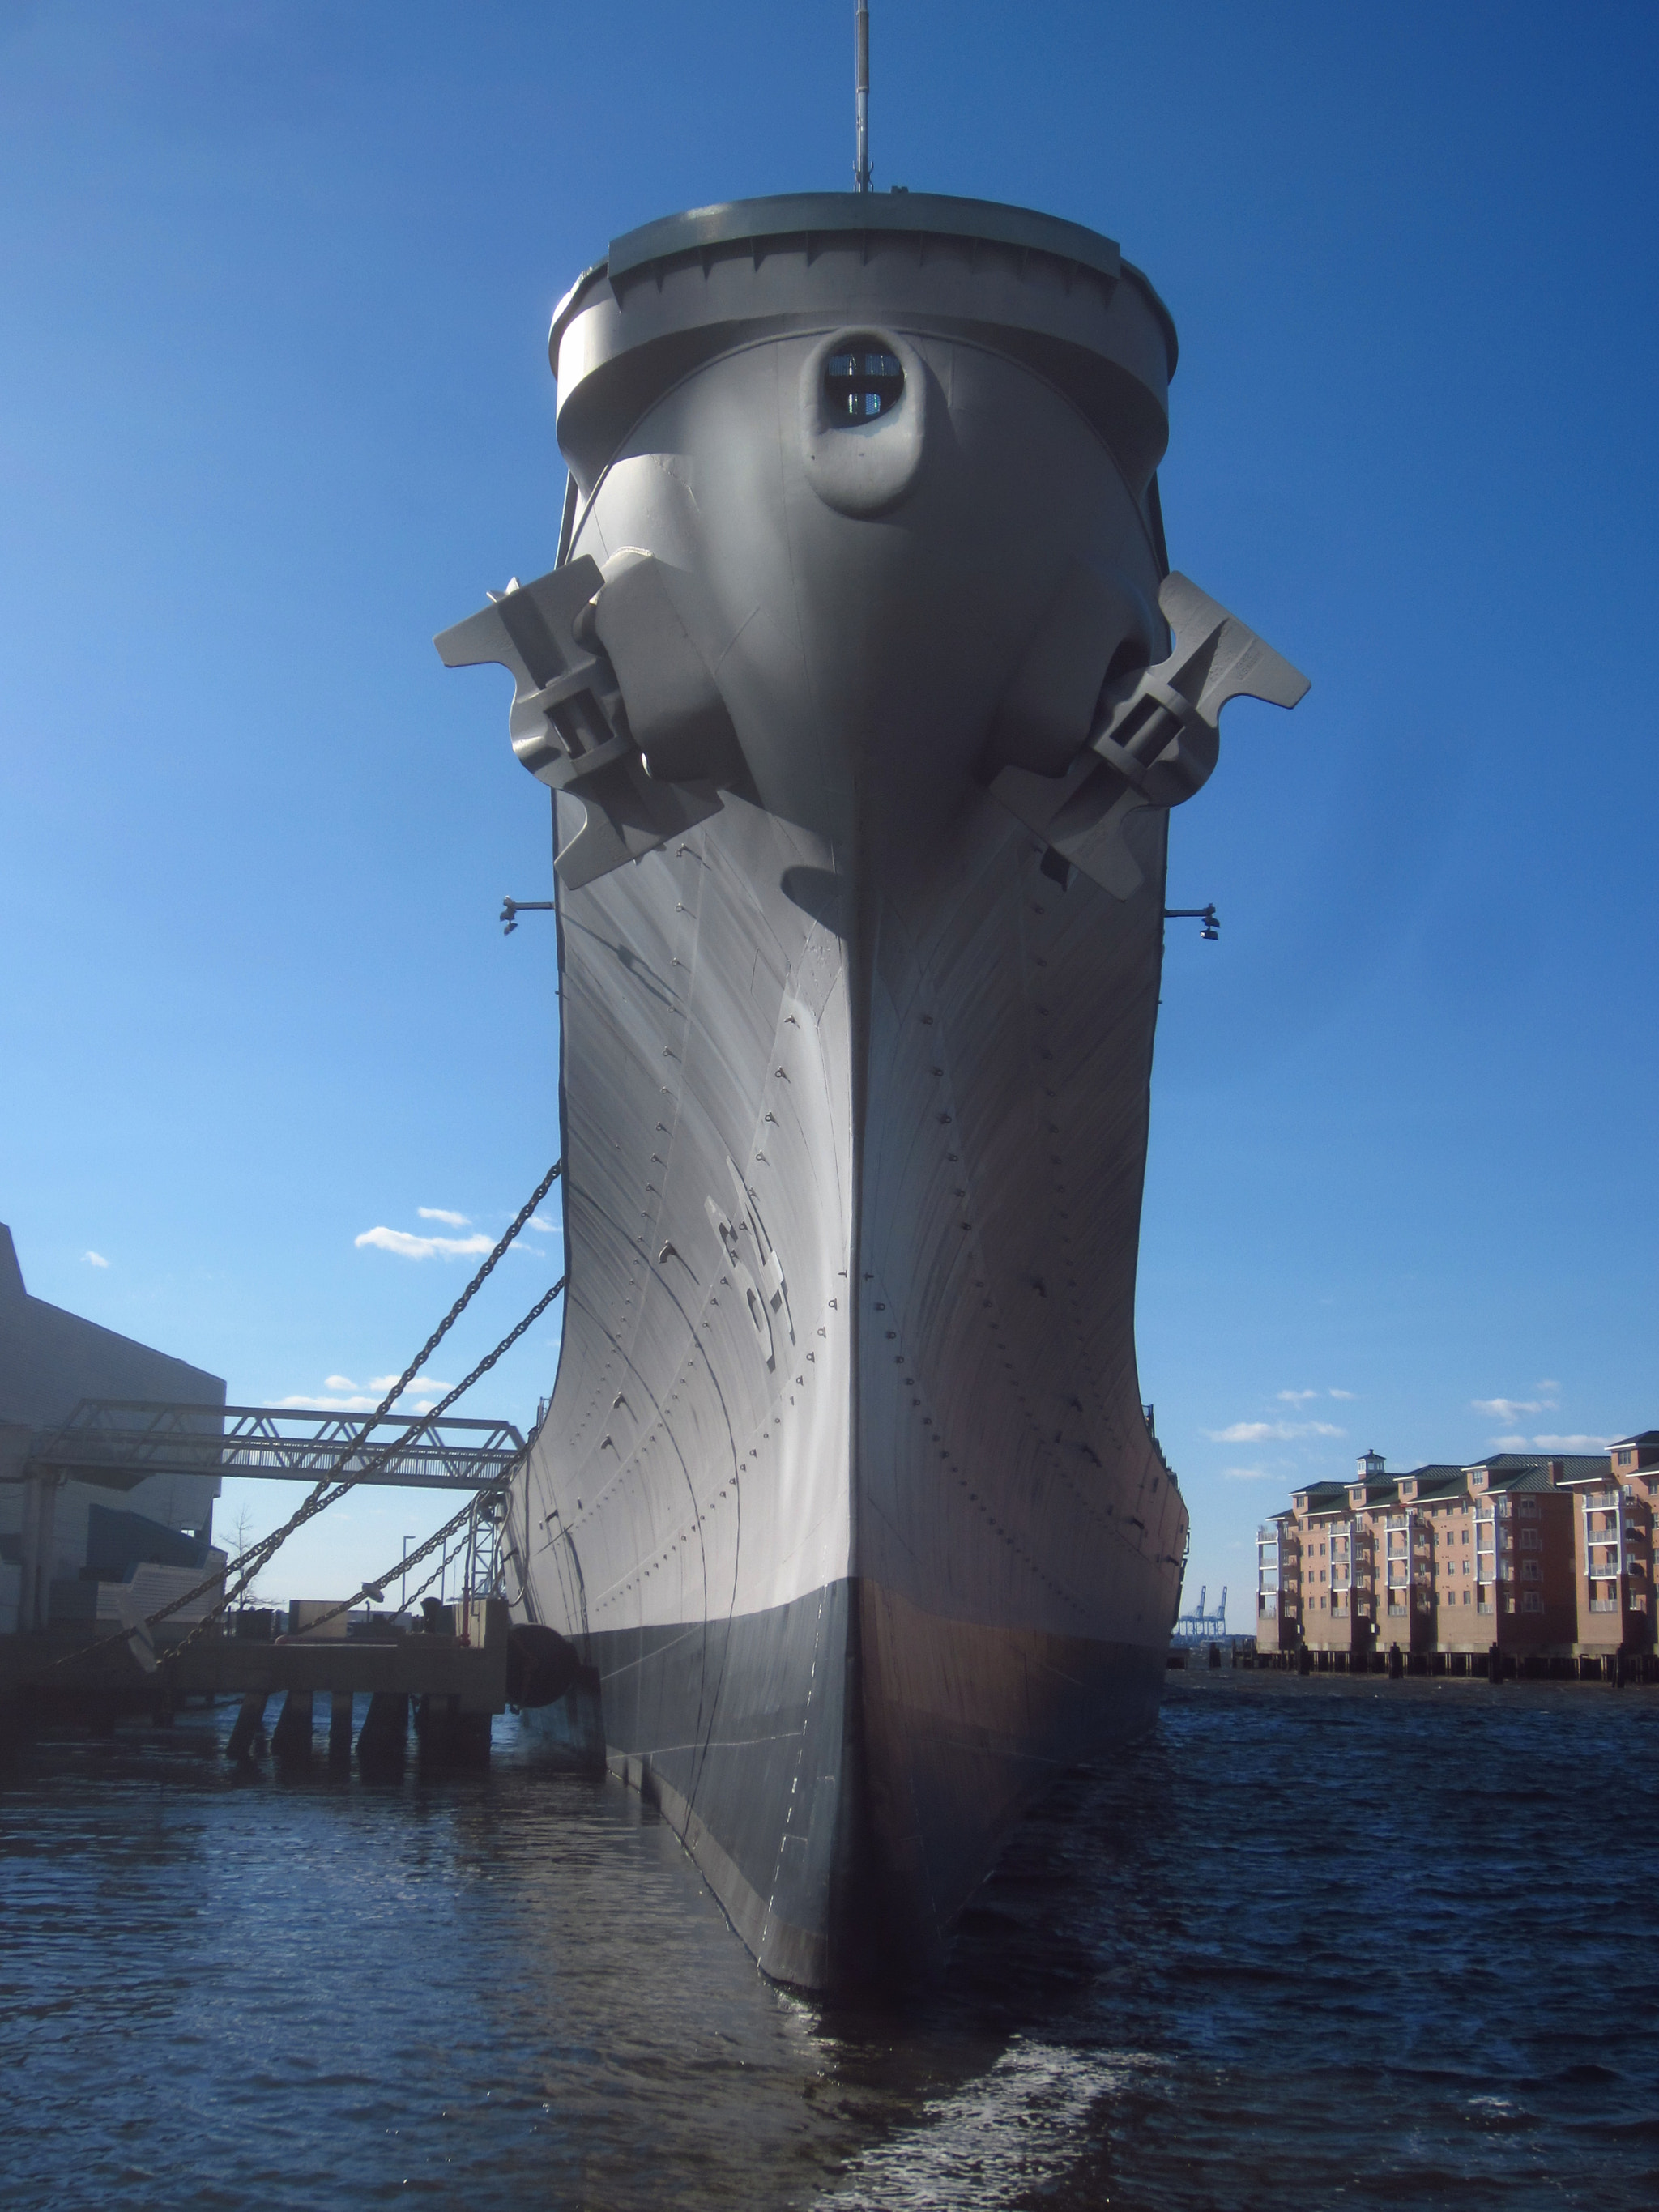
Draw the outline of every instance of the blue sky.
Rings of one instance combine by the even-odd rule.
[[[428,641],[507,577],[550,564],[562,481],[544,347],[550,306],[615,233],[684,205],[851,180],[850,9],[242,4],[13,4],[0,23],[0,1191],[33,1291],[223,1373],[238,1400],[361,1396],[400,1368],[465,1279],[465,1253],[411,1258],[363,1232],[466,1240],[499,1231],[556,1151],[551,933],[496,929],[501,895],[547,895],[546,809],[507,750],[499,693],[441,669]],[[876,180],[1029,204],[1104,229],[1154,277],[1182,331],[1164,495],[1173,560],[1313,676],[1297,713],[1230,708],[1220,770],[1172,830],[1172,902],[1218,902],[1221,943],[1172,933],[1157,1063],[1139,1317],[1144,1389],[1194,1508],[1192,1587],[1249,1589],[1253,1524],[1297,1482],[1375,1446],[1394,1464],[1475,1456],[1501,1437],[1609,1437],[1655,1421],[1655,18],[1639,7],[875,4],[872,119]],[[324,1595],[382,1566],[435,1516],[428,1499],[383,1493],[310,1534],[271,1587]],[[453,1381],[557,1272],[556,1238],[534,1234],[434,1364]],[[542,1328],[480,1389],[478,1409],[528,1420],[554,1362]],[[263,1526],[292,1495],[260,1486],[249,1509]]]

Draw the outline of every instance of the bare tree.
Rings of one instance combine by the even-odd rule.
[[[240,1501],[229,1528],[231,1562],[246,1552],[256,1538],[253,1516],[246,1502]],[[250,1582],[239,1601],[239,1607],[245,1607],[250,1599],[258,1597],[257,1574]]]

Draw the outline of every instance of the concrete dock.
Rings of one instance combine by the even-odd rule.
[[[284,1702],[269,1739],[269,1750],[282,1764],[311,1757],[318,1704],[326,1700],[330,1759],[349,1758],[353,1698],[367,1693],[371,1702],[356,1747],[360,1765],[399,1763],[412,1715],[422,1759],[439,1764],[478,1765],[488,1760],[491,1720],[507,1703],[510,1627],[506,1603],[493,1600],[472,1611],[482,1634],[470,1638],[421,1630],[378,1638],[336,1636],[251,1641],[213,1632],[145,1666],[127,1639],[98,1642],[82,1624],[60,1624],[38,1634],[0,1638],[0,1747],[52,1724],[81,1724],[106,1733],[125,1717],[167,1725],[179,1703],[239,1697],[242,1705],[227,1750],[234,1759],[252,1759],[266,1748],[265,1708],[278,1695]]]

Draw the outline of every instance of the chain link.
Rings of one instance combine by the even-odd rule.
[[[402,1437],[373,1454],[355,1474],[337,1480],[325,1476],[284,1524],[246,1549],[222,1573],[211,1575],[145,1619],[143,1626],[150,1629],[216,1589],[219,1598],[161,1662],[175,1658],[210,1628],[294,1533],[389,1463],[422,1425],[436,1419],[499,1361],[536,1322],[563,1289],[568,1278],[562,1276],[504,1339],[432,1408],[411,1420]],[[412,1382],[534,1213],[562,1171],[562,1161],[556,1159],[459,1297],[361,1430],[345,1455],[360,1449]],[[125,1626],[109,1636],[62,1655],[40,1673],[48,1673],[127,1641],[133,1631]],[[508,1484],[531,1448],[527,1443],[505,1469],[500,1487]],[[475,1498],[440,1536],[465,1522],[477,1501]],[[430,1542],[411,1557],[421,1558],[432,1547]]]

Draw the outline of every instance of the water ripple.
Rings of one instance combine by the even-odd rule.
[[[232,1713],[188,1717],[173,1731],[41,1745],[0,1790],[0,2056],[11,2085],[0,2136],[8,2205],[289,2206],[414,2197],[471,2206],[823,2208],[823,2212],[1127,2206],[1131,2212],[1305,2212],[1305,2208],[1650,2208],[1659,2200],[1659,2009],[1654,1994],[1659,1695],[1543,1686],[1335,1685],[1242,1675],[1176,1681],[1156,1737],[1105,1771],[1071,1775],[1024,1826],[963,1924],[944,1984],[911,2004],[814,2007],[763,1983],[668,1831],[619,1787],[547,1775],[502,1723],[492,1773],[392,1784],[229,1775],[219,1753]]]

